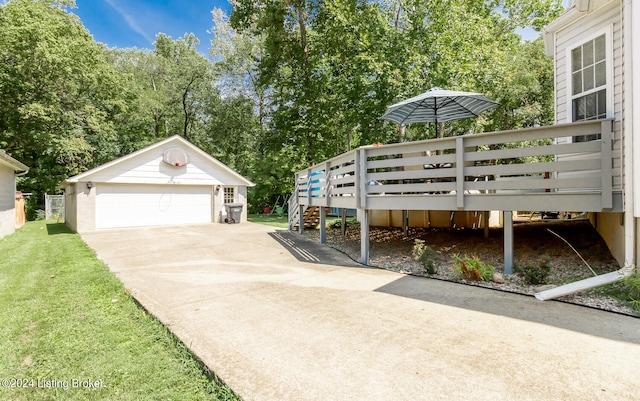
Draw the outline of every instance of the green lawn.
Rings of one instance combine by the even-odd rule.
[[[277,214],[271,214],[267,215],[263,214],[249,214],[247,220],[250,222],[268,225],[280,228],[288,229],[288,218],[286,214],[282,216],[278,216]],[[331,216],[327,216],[326,221],[327,225],[336,224],[340,224],[340,217]],[[350,222],[353,219],[349,219]]]
[[[288,228],[288,218],[286,214],[279,216],[276,214],[249,214],[247,218],[249,222],[257,223],[286,229]]]
[[[0,400],[239,400],[230,389],[209,378],[189,352],[164,326],[138,306],[120,282],[83,242],[79,236],[60,224],[39,221],[29,223],[14,234],[0,240],[0,360]]]

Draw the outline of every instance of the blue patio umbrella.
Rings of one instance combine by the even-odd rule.
[[[496,107],[500,104],[489,99],[485,95],[477,93],[446,90],[438,87],[434,87],[421,94],[388,107],[384,115],[380,118],[392,121],[399,125],[406,125],[418,122],[430,122],[439,123],[478,116],[483,112]]]

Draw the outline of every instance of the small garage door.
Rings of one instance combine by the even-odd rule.
[[[119,185],[99,184],[96,189],[96,229],[145,226],[212,223],[212,186],[158,185]]]

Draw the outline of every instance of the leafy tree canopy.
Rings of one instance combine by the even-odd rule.
[[[23,187],[38,194],[55,191],[57,185],[67,176],[78,173],[97,162],[108,159],[113,155],[102,144],[115,136],[112,117],[128,107],[120,96],[120,80],[114,69],[105,59],[102,46],[96,43],[78,19],[52,3],[60,5],[74,5],[73,1],[50,2],[29,0],[14,0],[0,7],[0,147],[31,167],[31,173],[23,179]]]
[[[57,191],[58,185],[67,177],[178,133],[258,184],[249,197],[256,206],[272,204],[275,198],[292,190],[293,172],[361,145],[431,138],[436,134],[431,124],[414,124],[403,130],[380,118],[387,106],[436,86],[484,93],[500,103],[500,107],[479,117],[445,124],[446,135],[544,125],[553,122],[553,86],[552,61],[544,56],[541,39],[524,43],[514,30],[527,27],[539,30],[557,16],[562,8],[560,0],[233,0],[232,15],[213,9],[209,58],[197,52],[198,39],[192,33],[176,39],[158,32],[153,49],[108,49],[96,42],[73,13],[74,0],[12,0],[0,7],[0,147],[33,168],[28,176],[21,178],[20,188],[38,194]]]

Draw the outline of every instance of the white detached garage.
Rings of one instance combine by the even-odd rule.
[[[70,228],[78,232],[115,228],[166,225],[199,224],[223,222],[226,217],[224,203],[239,203],[243,204],[242,221],[246,221],[247,205],[246,199],[247,187],[254,184],[180,136],[174,136],[160,142],[68,179],[61,185],[65,192],[65,221]]]

